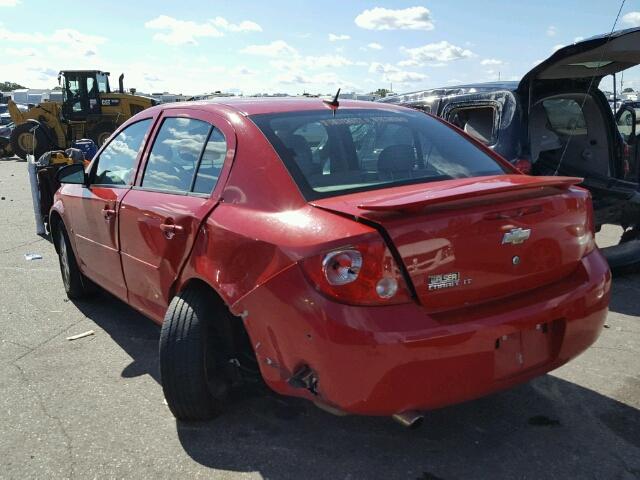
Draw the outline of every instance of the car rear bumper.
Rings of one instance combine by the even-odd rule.
[[[279,393],[303,397],[346,412],[370,415],[387,415],[412,410],[427,410],[472,399],[521,383],[559,367],[585,350],[598,338],[607,314],[611,283],[610,269],[598,250],[583,258],[581,267],[572,276],[554,284],[489,304],[442,314],[428,314],[417,304],[376,307],[358,307],[338,304],[317,293],[309,284],[297,265],[280,273],[236,304],[233,310],[246,312],[245,323],[255,349],[263,376],[270,387]],[[317,382],[316,392],[290,385],[290,378],[308,366]]]

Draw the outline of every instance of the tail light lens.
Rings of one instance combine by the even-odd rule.
[[[527,159],[519,159],[514,162],[514,167],[524,174],[529,175],[532,173],[532,167],[531,162]]]
[[[590,253],[594,250],[596,246],[595,241],[595,223],[593,205],[592,198],[590,193],[586,201],[587,219],[587,230],[590,236],[585,253],[585,255]]]
[[[411,296],[400,271],[391,253],[381,238],[376,236],[353,245],[330,251],[304,259],[301,263],[303,270],[316,289],[325,295],[342,303],[357,305],[385,305],[412,302]]]

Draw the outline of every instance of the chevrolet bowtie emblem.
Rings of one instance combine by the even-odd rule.
[[[531,233],[531,229],[514,228],[504,234],[502,240],[502,244],[510,244],[517,245],[523,243],[530,238]]]

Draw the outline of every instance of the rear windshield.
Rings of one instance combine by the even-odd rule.
[[[459,178],[504,174],[505,169],[492,158],[449,127],[423,113],[417,112],[393,112],[382,110],[337,110],[335,115],[329,109],[321,111],[253,115],[252,119],[265,135],[283,161],[303,193],[308,200],[399,185]]]

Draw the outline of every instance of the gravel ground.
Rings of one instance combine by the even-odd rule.
[[[226,414],[208,423],[185,424],[175,421],[164,403],[157,370],[158,327],[106,293],[88,302],[69,303],[64,295],[53,245],[35,235],[25,162],[2,160],[0,164],[0,273],[3,277],[0,312],[0,478],[133,478],[406,479],[532,479],[557,478],[640,479],[640,275],[616,279],[608,326],[594,346],[570,364],[518,388],[472,402],[428,413],[422,430],[408,431],[386,418],[334,417],[307,403],[263,392],[236,404]],[[65,337],[94,329],[95,335],[71,342]],[[24,253],[41,253],[42,260],[25,261]],[[614,237],[614,230],[605,229],[601,236]]]

